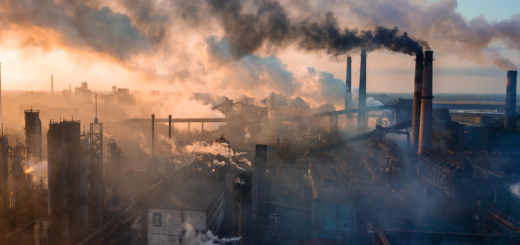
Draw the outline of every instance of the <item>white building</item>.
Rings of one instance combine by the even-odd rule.
[[[224,183],[206,179],[199,179],[195,180],[188,180],[178,187],[171,193],[167,195],[165,199],[153,207],[148,210],[148,245],[162,245],[181,244],[185,241],[186,229],[186,224],[191,225],[196,233],[204,233],[211,229],[213,234],[217,233],[224,217]]]

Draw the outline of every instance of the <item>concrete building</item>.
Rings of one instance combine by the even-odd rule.
[[[188,225],[191,225],[196,234],[210,231],[214,234],[218,232],[223,219],[225,210],[224,205],[225,200],[224,195],[224,182],[220,181],[219,182],[207,179],[194,179],[186,181],[171,193],[167,195],[165,199],[148,210],[148,245],[167,244],[186,244],[186,230]]]

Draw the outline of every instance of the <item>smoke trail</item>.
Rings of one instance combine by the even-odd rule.
[[[227,37],[231,38],[238,50],[237,55],[250,54],[256,52],[264,45],[270,48],[284,47],[295,42],[300,48],[309,51],[317,51],[324,50],[329,54],[336,56],[341,55],[353,50],[366,49],[370,51],[378,49],[385,49],[396,52],[412,55],[423,50],[423,46],[429,50],[428,44],[424,41],[411,39],[406,32],[401,33],[396,26],[392,29],[380,26],[373,31],[364,31],[355,29],[341,28],[333,12],[328,12],[323,21],[317,22],[307,19],[300,21],[291,21],[285,9],[279,2],[272,0],[253,1],[257,9],[256,14],[245,13],[243,2],[239,0],[206,0],[207,4],[211,7],[212,12],[219,18]]]
[[[508,59],[502,56],[492,44],[497,43],[513,50],[520,51],[520,15],[515,15],[508,19],[497,21],[488,21],[482,16],[471,19],[467,19],[457,11],[458,5],[457,0],[427,1],[423,0],[419,1],[405,0],[396,1],[382,0],[369,0],[365,1],[352,1],[342,4],[342,8],[347,7],[350,13],[363,22],[378,24],[382,23],[398,26],[407,30],[422,38],[428,39],[429,43],[435,45],[436,49],[451,53],[480,64],[493,64],[503,70],[510,70],[515,69],[515,65]]]

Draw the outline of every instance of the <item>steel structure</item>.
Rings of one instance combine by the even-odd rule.
[[[89,195],[91,202],[91,218],[90,216],[91,225],[95,227],[102,225],[103,219],[103,209],[102,211],[103,203],[103,134],[103,124],[98,122],[97,113],[97,94],[96,97],[96,116],[93,123],[90,124],[89,143],[89,165],[90,175],[89,173],[90,189]]]

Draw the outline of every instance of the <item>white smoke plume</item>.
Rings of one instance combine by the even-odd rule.
[[[219,155],[228,159],[230,163],[239,169],[246,170],[236,164],[236,161],[243,162],[251,166],[251,162],[247,158],[242,155],[247,154],[243,152],[234,152],[232,148],[227,143],[223,142],[214,142],[211,144],[204,142],[198,141],[194,141],[191,145],[187,145],[182,153],[192,155],[196,153],[201,153],[210,154],[215,156]],[[219,161],[215,159],[213,163],[217,165],[225,165],[225,161]]]
[[[515,184],[511,185],[509,189],[513,195],[520,199],[520,183]]]
[[[194,229],[192,225],[188,223],[184,224],[184,228],[186,231],[184,238],[183,244],[194,245],[206,245],[221,244],[221,242],[226,242],[240,241],[242,237],[232,238],[219,238],[211,232],[213,231],[208,230],[206,234],[197,234]]]
[[[30,175],[32,177],[32,181],[36,188],[48,189],[48,185],[47,165],[47,161],[35,161],[34,159],[30,159],[26,161],[24,161],[22,166],[26,175]]]

